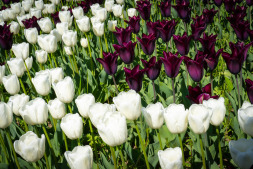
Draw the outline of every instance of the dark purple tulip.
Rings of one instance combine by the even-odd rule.
[[[184,36],[174,35],[173,34],[173,39],[175,43],[177,50],[180,55],[187,55],[189,51],[190,42],[192,38],[192,35],[188,36],[187,35],[186,31],[183,35]]]
[[[136,34],[139,32],[140,28],[140,18],[138,15],[137,17],[135,16],[131,17],[129,17],[129,21],[125,20],[126,24],[127,22],[129,26],[133,29],[133,33]]]
[[[172,20],[168,21],[169,20],[164,20],[160,22],[160,27],[157,27],[158,30],[160,34],[160,39],[161,37],[164,42],[166,42],[170,41],[170,40],[172,36],[175,32],[175,27],[177,23],[173,18]]]
[[[123,43],[123,45],[119,45],[113,44],[113,46],[117,53],[119,53],[119,55],[122,60],[125,64],[129,64],[133,62],[135,56],[134,52],[134,48],[135,48],[137,42],[133,43],[132,42],[132,41],[127,42],[129,43]]]
[[[59,12],[57,11],[56,13],[52,14],[51,15],[54,21],[55,26],[56,24],[61,22],[59,18]]]
[[[144,34],[142,34],[142,38],[137,37],[137,38],[141,45],[143,52],[147,55],[152,55],[154,51],[156,38],[154,34],[152,33],[148,35]]]
[[[174,54],[170,52],[166,53],[165,50],[163,53],[164,57],[160,57],[160,58],[162,61],[164,65],[165,71],[168,77],[169,76],[171,78],[175,78],[178,74],[179,73],[180,65],[183,59],[183,57],[181,57],[179,58],[177,53],[175,54]]]
[[[34,15],[32,18],[28,19],[22,21],[26,29],[31,28],[37,28],[38,31],[40,31],[40,28],[37,22],[40,18],[38,20]]]
[[[159,36],[159,32],[157,28],[160,27],[160,21],[152,22],[150,21],[146,23],[148,32],[150,35],[151,33],[155,34],[156,38],[160,37]]]
[[[90,8],[90,5],[85,1],[81,1],[81,2],[76,4],[81,7],[82,7],[82,8],[85,14],[86,13],[89,11]]]
[[[253,4],[253,0],[246,0],[246,4],[249,6],[252,6]]]
[[[115,27],[116,31],[117,32],[113,32],[116,37],[117,41],[118,41],[119,45],[123,45],[124,41],[126,43],[130,41],[131,39],[131,34],[133,31],[133,30],[129,25],[128,27],[124,29],[125,28],[121,28]]]
[[[136,91],[137,92],[139,92],[141,90],[142,86],[142,81],[144,74],[146,70],[146,69],[139,70],[139,65],[136,65],[132,70],[127,68],[124,68],[125,73],[126,77],[126,81],[128,84],[130,89],[132,89]]]
[[[225,8],[228,13],[230,13],[235,9],[236,1],[234,0],[224,0],[224,2]]]
[[[138,4],[136,4],[137,6],[136,8],[140,14],[143,20],[149,20],[151,12],[151,3],[147,0],[143,0],[135,2]]]
[[[211,23],[213,22],[213,19],[215,15],[218,11],[216,9],[215,11],[213,7],[212,9],[208,10],[209,9],[204,9],[203,11],[203,15],[204,15],[206,19],[206,23],[210,24]]]
[[[253,30],[248,29],[248,33],[250,37],[250,40],[253,41]]]
[[[204,15],[200,15],[202,16],[196,16],[196,18],[193,18],[194,22],[195,23],[191,24],[193,39],[193,40],[197,41],[200,37],[203,32],[205,31],[206,27],[206,23]]]
[[[204,58],[204,64],[205,62],[204,66],[206,70],[207,68],[208,67],[210,71],[213,71],[217,66],[220,54],[223,52],[223,49],[220,49],[216,52],[215,53],[214,47],[213,45],[213,50],[212,50],[207,53],[204,53],[208,55]]]
[[[220,7],[222,5],[223,1],[224,0],[213,0],[215,5],[218,7]]]
[[[10,2],[10,0],[3,0],[1,1],[5,4],[9,4]]]
[[[246,84],[246,88],[248,97],[252,105],[253,103],[253,81],[249,79],[247,79],[245,80]]]
[[[244,18],[247,14],[246,10],[247,12],[247,7],[245,6],[241,6],[237,5],[235,9],[233,11],[232,16],[233,14],[235,18],[240,18],[238,19],[243,20]]]
[[[238,42],[240,43],[235,44],[231,42],[229,43],[232,54],[226,53],[227,52],[222,52],[222,56],[224,59],[227,65],[228,70],[233,74],[238,74],[241,70],[243,63],[246,59],[248,50],[253,43],[253,42],[250,43],[246,45],[243,43]]]
[[[216,99],[217,99],[220,97],[216,95],[217,96],[211,96],[211,85],[210,83],[208,84],[204,87],[202,89],[198,86],[194,87],[190,86],[188,88],[189,95],[186,96],[188,99],[192,101],[192,103],[201,104],[203,103],[203,100],[207,100],[211,98]]]
[[[158,5],[161,11],[162,16],[165,17],[169,17],[171,14],[171,2],[167,2],[169,1],[165,2],[161,2],[160,5]]]
[[[0,24],[0,46],[5,50],[10,50],[12,46],[13,42],[13,33],[10,32],[10,25],[8,26],[6,22],[2,27]]]
[[[148,61],[147,61],[143,59],[141,59],[142,62],[146,70],[146,73],[149,79],[153,81],[157,79],[160,73],[162,61],[160,60],[159,59],[156,63],[156,57],[154,56]]]
[[[184,0],[181,1],[176,3],[178,4],[177,5],[172,7],[177,11],[179,17],[185,21],[183,22],[188,22],[190,21],[191,9],[192,8],[189,8],[190,3]]]
[[[204,59],[206,56],[207,55],[202,53],[204,52],[198,51],[196,55],[194,60],[193,60],[190,58],[186,56],[184,56],[184,61],[186,64],[188,72],[192,79],[196,82],[200,82],[203,77],[204,73],[204,69],[203,64]]]
[[[203,36],[203,38],[199,38],[199,42],[200,41],[202,45],[203,51],[208,52],[206,51],[211,51],[215,45],[216,41],[216,39],[217,35],[213,35],[212,33],[209,37],[208,35],[204,33]]]
[[[236,4],[237,2],[238,4],[242,2],[244,0],[236,0]]]
[[[238,39],[242,41],[248,40],[247,39],[249,35],[248,33],[249,25],[250,25],[248,21],[242,21],[244,20],[240,21],[235,24],[231,24],[231,25],[234,30],[236,34]]]
[[[7,7],[6,6],[2,6],[0,9],[0,11],[7,9]],[[8,6],[8,8],[9,8],[9,7]]]
[[[110,75],[114,75],[116,73],[117,69],[117,62],[118,54],[116,52],[112,53],[109,53],[103,52],[104,59],[100,58],[97,58],[97,62],[98,60],[103,66],[106,73]]]

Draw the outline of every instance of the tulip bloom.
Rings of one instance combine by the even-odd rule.
[[[20,116],[19,109],[23,107],[25,104],[29,102],[29,96],[28,96],[24,94],[17,94],[15,95],[10,97],[8,103],[8,105],[11,105],[12,103],[12,110],[15,115]]]
[[[215,0],[213,1],[216,6],[219,7],[222,5],[223,1],[224,0]]]
[[[214,48],[216,41],[216,39],[217,35],[213,35],[212,33],[209,37],[205,32],[203,35],[203,38],[199,38],[198,40],[200,41],[202,45],[203,51],[207,52],[208,50],[208,52],[212,50]]]
[[[252,104],[253,102],[253,81],[249,79],[247,79],[245,80],[246,84],[246,89],[248,96],[249,99]]]
[[[249,6],[252,6],[253,4],[253,0],[246,0],[246,4]]]
[[[203,15],[204,15],[206,19],[206,23],[209,24],[213,23],[213,19],[215,15],[218,11],[216,9],[215,11],[213,7],[212,9],[208,10],[209,9],[204,9],[203,11]]]
[[[98,61],[103,65],[105,72],[109,75],[114,75],[117,71],[117,62],[118,54],[116,52],[112,53],[109,53],[103,52],[104,59],[100,58],[97,58],[97,62]]]
[[[163,17],[167,17],[171,16],[171,2],[167,1],[163,2],[161,2],[160,5],[158,5],[161,11],[161,13]]]
[[[126,78],[126,82],[128,83],[130,89],[132,89],[136,91],[137,92],[139,92],[141,90],[142,86],[142,81],[144,74],[146,71],[146,69],[140,70],[139,69],[139,65],[136,65],[132,70],[127,68],[124,68]]]
[[[252,136],[253,136],[252,125],[253,127],[253,105],[246,101],[245,101],[242,106],[238,111],[238,119],[240,127],[243,131],[244,132],[249,135]]]
[[[142,38],[137,37],[137,38],[141,45],[143,52],[147,55],[152,55],[154,51],[155,47],[155,43],[156,39],[155,34],[151,33],[152,34],[147,35],[143,33],[142,36]]]
[[[24,29],[24,34],[27,41],[32,44],[36,44],[37,43],[38,35],[38,30],[35,28],[27,28],[29,29]]]
[[[235,24],[231,23],[231,26],[234,30],[236,34],[238,39],[242,41],[248,40],[247,39],[249,35],[248,33],[248,29],[250,28],[250,23],[247,21],[239,20],[241,21],[236,22]]]
[[[150,21],[146,23],[147,29],[149,34],[153,34],[151,33],[155,34],[155,37],[158,38],[160,34],[159,35],[159,30],[156,28],[160,27],[160,21],[152,22]]]
[[[11,124],[13,120],[13,114],[12,110],[13,104],[12,102],[8,104],[4,103],[5,102],[0,102],[0,117],[1,115],[0,122],[0,128],[3,129],[4,129],[11,125]]]
[[[113,32],[116,37],[117,40],[119,45],[123,45],[124,41],[126,43],[130,41],[131,41],[131,34],[133,31],[133,30],[130,26],[126,28],[124,29],[125,28],[121,28],[115,27],[116,31],[117,32]]]
[[[151,5],[150,1],[146,0],[141,0],[143,1],[137,1],[136,4],[137,7],[136,8],[137,10],[140,14],[143,20],[149,20],[151,12]]]
[[[228,13],[233,13],[231,12],[235,9],[236,1],[237,0],[224,0],[223,3],[224,1],[225,8]]]
[[[4,63],[2,63],[4,64],[0,63],[0,84],[2,84],[2,79],[5,75],[5,67]]]
[[[207,53],[205,54],[207,54],[205,58],[204,59],[204,64],[205,62],[204,67],[205,69],[209,68],[210,71],[213,71],[217,66],[220,54],[223,52],[223,49],[220,49],[216,52],[215,53],[214,47],[214,45],[212,50],[211,48],[211,51]]]
[[[74,47],[76,45],[77,41],[77,33],[76,31],[68,30],[69,31],[65,31],[62,36],[62,39],[65,45],[69,47]]]
[[[56,24],[61,22],[59,16],[59,11],[55,12],[57,13],[51,14],[51,16],[53,19],[55,26]]]
[[[170,40],[172,36],[175,32],[175,27],[177,23],[177,21],[176,23],[174,19],[169,21],[165,20],[164,20],[160,22],[160,26],[158,27],[157,28],[159,32],[160,38],[163,38],[161,39],[165,42],[171,41]]]
[[[81,2],[76,4],[81,7],[82,7],[84,13],[87,13],[89,11],[90,7],[90,6],[87,1],[81,1]]]
[[[31,28],[37,28],[38,32],[40,31],[40,28],[37,21],[41,18],[37,19],[34,15],[32,18],[24,20],[22,22],[24,25],[26,29]]]
[[[192,39],[192,35],[188,36],[187,35],[186,31],[183,35],[184,36],[174,35],[173,34],[173,39],[174,41],[179,54],[182,55],[187,55],[189,51],[190,42]]]
[[[77,104],[78,111],[82,117],[88,118],[88,115],[89,109],[91,105],[95,104],[95,98],[90,92],[89,94],[85,94],[78,96],[75,100],[76,106]]]
[[[154,56],[148,61],[147,61],[143,59],[141,59],[142,62],[146,70],[146,73],[149,79],[153,81],[157,79],[160,73],[162,62],[161,60],[160,60],[156,62],[156,57]]]
[[[66,112],[66,108],[64,103],[59,100],[60,99],[55,98],[54,100],[50,100],[48,103],[48,108],[51,115],[54,119],[61,119],[65,116]]]
[[[140,28],[140,18],[138,15],[137,17],[135,16],[131,17],[129,17],[129,21],[125,20],[126,24],[127,22],[128,24],[132,29],[134,34],[137,34],[139,32]]]
[[[20,89],[20,84],[18,78],[16,74],[12,74],[14,75],[10,75],[2,77],[2,81],[5,89],[9,94],[14,95],[18,93],[19,93]]]
[[[38,38],[38,43],[40,47],[48,53],[54,53],[57,49],[57,40],[55,36],[50,34],[41,34],[43,35],[39,35]]]
[[[162,169],[181,169],[182,167],[182,162],[183,164],[182,157],[182,152],[181,148],[177,147],[173,148],[168,148],[164,150],[159,150],[158,153],[159,162]]]
[[[19,77],[22,77],[24,73],[26,68],[25,69],[25,65],[24,62],[22,58],[11,58],[9,62],[8,60],[7,63],[12,74],[16,74],[18,78]]]
[[[188,22],[190,21],[191,9],[192,8],[189,8],[190,3],[185,0],[184,0],[177,2],[177,5],[172,7],[177,11],[179,17],[183,20],[185,21],[183,22]]]
[[[6,22],[3,26],[1,24],[0,27],[0,46],[5,50],[10,50],[12,46],[13,42],[13,32],[12,34],[10,30],[10,26],[11,25],[7,26]]]
[[[20,58],[24,60],[27,59],[28,55],[29,57],[29,44],[24,42],[23,43],[15,44],[12,46],[12,50],[14,54],[16,57],[16,58]]]
[[[134,50],[137,42],[133,43],[132,42],[132,41],[127,42],[129,43],[123,43],[123,45],[119,45],[113,44],[113,46],[116,51],[119,55],[122,60],[125,64],[129,64],[133,62],[135,55]]]
[[[200,37],[203,32],[205,31],[206,27],[206,19],[204,15],[200,15],[202,16],[196,16],[196,18],[193,18],[194,22],[195,23],[191,24],[193,39],[193,40],[197,41]]]
[[[41,74],[43,73],[36,74],[34,78],[32,78],[32,82],[35,88],[37,93],[43,96],[44,96],[48,95],[51,90],[51,76],[49,72],[47,74],[45,73]]]

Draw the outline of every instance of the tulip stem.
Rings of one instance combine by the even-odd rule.
[[[16,165],[18,169],[21,169],[18,161],[16,153],[14,148],[10,134],[10,133],[9,129],[6,129],[7,136],[9,140],[10,145],[12,149],[15,161]]]
[[[150,168],[147,156],[145,149],[145,146],[142,139],[139,129],[137,125],[137,121],[135,119],[134,122],[138,135],[141,145],[144,156],[147,169],[151,169]]]
[[[48,59],[50,63],[50,67],[53,68],[52,62],[50,56],[51,55],[48,55]]]
[[[199,136],[199,140],[201,149],[202,161],[203,165],[203,169],[207,169],[206,168],[205,156],[203,148],[203,143],[202,138],[200,133]]]
[[[100,58],[103,58],[103,49],[101,37],[99,37],[100,49]]]
[[[24,62],[28,76],[33,90],[36,94],[37,93],[34,86],[32,82],[30,73],[25,61]]]
[[[4,141],[2,137],[2,135],[0,132],[0,141],[3,148],[4,153],[5,155],[6,163],[9,164],[9,160],[8,162],[9,157],[7,153],[6,146],[5,147]]]
[[[186,22],[182,22],[184,23],[184,27],[186,34],[187,32],[187,26]]]
[[[24,85],[20,77],[19,76],[19,81],[21,85],[23,91],[27,96],[27,93],[25,89]]]
[[[119,94],[119,93],[116,82],[115,77],[113,74],[112,77],[116,90],[116,93]]]
[[[251,11],[251,7],[250,5],[248,11],[249,9],[249,17],[250,29],[252,28],[252,24],[251,19],[252,21]]]
[[[159,140],[160,149],[163,150],[163,148],[161,138],[159,129],[155,130],[157,131],[158,140]]]
[[[99,168],[98,163],[99,159],[98,158],[98,154],[96,144],[93,130],[90,118],[88,121],[89,121],[90,132],[91,132],[93,144],[94,144],[95,154],[96,159],[97,163],[97,169]]]
[[[239,103],[238,107],[240,107],[241,106],[240,93],[239,85],[238,80],[238,75],[235,75],[236,80],[236,84],[238,93],[238,103]]]
[[[72,71],[73,73],[73,77],[75,75],[75,71],[74,68],[71,57],[70,56],[69,54],[68,56],[71,66]]]
[[[73,114],[72,109],[70,103],[68,105],[67,103],[70,113]]]
[[[120,156],[122,161],[123,169],[126,169],[127,168],[125,162],[124,155],[123,157],[122,149],[120,148],[118,148]]]
[[[182,142],[181,135],[182,134],[178,133],[178,136],[181,149],[182,153],[182,156],[183,166],[185,166],[185,162],[184,153],[183,143]]]
[[[75,55],[76,53],[75,47],[73,47],[73,54],[74,64],[77,74],[79,74],[78,68]]]
[[[56,59],[53,53],[51,53],[51,58],[53,58],[55,65],[55,67],[59,67],[57,65]]]
[[[168,43],[166,43],[166,51],[169,52]]]
[[[213,96],[213,72],[211,70],[210,74],[210,78],[211,90],[211,96]]]
[[[64,132],[62,130],[62,133],[65,145],[66,151],[68,151],[68,145],[66,136]]]
[[[105,35],[105,34],[104,32],[104,36],[106,48],[107,52],[109,52],[108,44],[107,39]]]
[[[220,169],[223,169],[223,162],[222,155],[221,144],[220,135],[219,128],[220,127],[216,126],[216,131],[218,138],[218,145],[219,151],[220,165]]]
[[[110,146],[110,149],[113,160],[114,165],[114,169],[117,169],[117,161],[116,160],[114,148]]]
[[[175,93],[175,89],[174,80],[176,79],[172,78],[171,81],[172,79],[172,84],[173,98],[173,102],[176,103]]]
[[[94,76],[94,72],[93,67],[94,67],[93,63],[93,59],[91,53],[90,43],[88,37],[86,33],[85,32],[85,36],[88,42],[88,48],[91,61],[91,65],[92,73]]]

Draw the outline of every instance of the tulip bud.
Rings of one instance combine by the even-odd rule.
[[[187,108],[186,110],[183,104],[170,104],[165,110],[164,116],[167,127],[171,133],[178,134],[185,132],[187,128],[188,124],[188,116],[189,112]]]
[[[35,1],[35,6],[37,9],[42,10],[44,8],[44,4],[43,0],[37,0],[39,1]]]
[[[105,3],[105,7],[108,12],[112,12],[112,7],[114,4],[114,0],[106,0]]]
[[[82,47],[87,48],[88,46],[88,40],[85,38],[81,38],[80,43]]]
[[[99,135],[100,135],[104,142],[110,146],[117,146],[123,144],[127,139],[127,127],[126,118],[118,112],[112,112],[108,111],[110,112],[106,112],[100,123],[99,122],[97,126]]]
[[[27,69],[30,70],[32,68],[33,58],[34,57],[29,57],[25,60],[26,66],[27,64]],[[25,71],[27,71],[26,68]]]
[[[212,109],[209,108],[203,105],[199,104],[194,104],[190,106],[189,112],[188,119],[190,127],[196,135],[197,134],[201,134],[205,133],[208,130],[212,114]]]
[[[9,62],[8,60],[7,63],[10,69],[11,73],[17,75],[18,77],[22,77],[24,73],[25,69],[24,60],[23,62],[22,58],[11,58]]]
[[[41,48],[46,51],[48,52],[46,53],[54,53],[57,49],[57,40],[55,36],[50,34],[41,34],[43,35],[39,35],[38,38],[38,43]]]
[[[13,95],[17,94],[20,90],[20,86],[17,75],[15,74],[11,75],[5,76],[2,78],[2,81],[4,85],[5,89],[9,94]]]
[[[66,108],[64,103],[62,103],[59,99],[55,98],[54,100],[50,100],[48,103],[48,108],[50,113],[54,119],[61,119],[65,116],[66,112]]]
[[[104,22],[106,20],[107,16],[107,12],[105,8],[100,8],[96,10],[95,11],[95,17],[97,17],[98,18],[100,22]]]
[[[24,29],[24,33],[27,41],[32,44],[35,44],[37,42],[38,34],[38,30],[35,28],[31,28],[27,29]]]
[[[229,142],[229,150],[233,160],[238,166],[241,169],[248,169],[252,168],[253,162],[253,139],[249,139],[249,140],[243,138],[235,141],[233,140]]]
[[[46,33],[50,33],[50,32],[52,29],[52,24],[51,20],[47,17],[46,17],[44,18],[43,18],[37,21],[39,26],[40,26],[41,30]]]
[[[10,30],[14,35],[19,33],[20,27],[18,23],[14,21],[13,21],[10,23],[11,27],[10,25]]]
[[[66,151],[64,154],[65,157],[70,167],[74,169],[77,168],[79,168],[92,169],[93,163],[93,153],[91,147],[88,145],[84,146],[79,146],[75,147],[72,151]]]
[[[61,22],[67,22],[68,23],[68,27],[70,27],[72,24],[73,16],[71,16],[70,11],[59,11],[59,18]]]
[[[80,5],[79,7],[77,7],[73,9],[72,10],[73,14],[76,20],[77,19],[81,19],[84,15],[83,9]]]
[[[72,140],[77,139],[81,137],[83,132],[83,126],[82,119],[78,113],[74,114],[69,114],[71,113],[67,114],[62,118],[60,125],[61,128],[68,138]]]
[[[68,30],[68,23],[66,22],[60,22],[62,23],[57,23],[56,26],[56,28],[60,35],[63,35],[64,32]]]
[[[41,10],[35,8],[31,8],[29,14],[30,12],[30,14],[31,19],[34,15],[36,18],[41,18]]]
[[[24,159],[29,162],[35,162],[41,159],[43,156],[45,152],[45,137],[43,133],[41,136],[41,138],[39,138],[36,134],[31,131],[28,131],[28,132],[21,136],[20,139],[15,141],[14,144],[14,148],[17,153]]]
[[[64,76],[64,73],[62,68],[58,67],[56,68],[50,69],[51,79],[52,77],[52,83],[57,83],[59,81],[63,80]]]
[[[168,148],[164,150],[159,150],[158,153],[159,162],[162,169],[181,169],[182,167],[182,152],[180,148],[178,147],[174,147],[176,148]]]
[[[76,45],[77,41],[77,32],[72,30],[67,30],[69,31],[65,31],[62,36],[62,39],[65,45],[69,47],[74,47]]]
[[[26,11],[24,12],[28,12],[32,6],[32,2],[31,4],[30,0],[23,0],[22,3],[22,8]]]
[[[78,96],[75,100],[75,102],[77,106],[78,110],[82,117],[88,118],[89,117],[88,114],[89,110],[91,105],[95,104],[95,97],[91,94],[85,94]]]
[[[17,14],[19,14],[21,11],[21,3],[19,2],[17,3],[13,3],[9,5],[11,5],[11,9]]]
[[[108,21],[108,30],[113,32],[114,30],[115,32],[115,28],[117,25],[117,20],[111,20],[113,21],[109,20]]]
[[[247,134],[251,136],[253,136],[252,126],[253,124],[253,115],[252,111],[253,109],[253,105],[246,101],[245,101],[242,106],[238,111],[238,118],[239,124],[242,130]]]
[[[7,128],[12,122],[13,120],[12,105],[13,104],[7,104],[3,102],[0,102],[0,118],[1,116],[0,121],[0,128],[3,129]]]
[[[12,50],[14,54],[17,58],[20,58],[24,60],[29,56],[29,44],[24,42],[23,43],[17,44],[13,44],[12,46]]]
[[[114,16],[116,17],[120,17],[121,16],[123,12],[123,7],[125,6],[122,5],[114,4],[112,8]]]
[[[47,59],[47,55],[48,55],[46,51],[42,50],[36,50],[35,53],[36,59],[38,63],[42,64],[46,63]]]
[[[137,10],[134,8],[129,8],[127,11],[129,17],[137,16]]]
[[[76,21],[77,24],[79,29],[83,32],[88,32],[90,29],[90,22],[88,17],[87,16],[83,16],[83,17],[77,20]]]
[[[2,79],[5,75],[5,65],[0,65],[0,85],[2,83]]]
[[[49,94],[51,89],[51,79],[50,75],[51,77],[50,73],[46,74],[37,74],[33,79],[32,77],[32,82],[35,88],[37,93],[43,96],[45,96]]]
[[[58,99],[64,103],[68,103],[72,102],[75,93],[74,84],[72,80],[69,76],[65,77],[64,79],[57,82],[54,82],[52,85]]]
[[[114,96],[113,101],[117,109],[121,114],[125,116],[127,120],[134,120],[138,119],[138,118],[141,114],[141,99],[140,95],[133,90],[129,90],[128,92],[120,92],[117,97],[115,97]]]
[[[104,23],[99,22],[95,22],[93,25],[93,31],[96,36],[102,36],[104,33]]]
[[[146,122],[150,128],[155,129],[160,129],[164,122],[164,118],[163,116],[164,112],[164,108],[162,104],[159,102],[155,103],[157,104],[149,104],[146,108],[142,108],[142,112]]]
[[[15,115],[20,116],[19,109],[22,108],[25,104],[29,102],[29,96],[24,94],[17,94],[15,95],[10,97],[8,103],[8,105],[12,105],[14,107],[12,107],[13,109],[12,110]]]

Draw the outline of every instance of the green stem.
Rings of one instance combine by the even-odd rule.
[[[250,5],[248,11],[249,9],[249,17],[250,29],[252,28],[252,21],[251,23],[252,19],[251,12],[251,7]]]
[[[9,160],[8,162],[9,157],[7,153],[6,146],[5,147],[4,141],[0,132],[0,141],[3,148],[4,153],[5,155],[6,163],[9,164]]]
[[[25,89],[24,85],[20,77],[19,76],[19,81],[21,85],[22,89],[25,94],[26,96],[27,94],[27,93]]]
[[[157,131],[158,140],[159,140],[160,149],[163,150],[163,148],[161,138],[159,129],[155,130]]]
[[[103,49],[101,37],[99,37],[100,49],[100,58],[103,58]]]
[[[91,66],[93,76],[94,74],[94,66],[92,57],[91,52],[90,43],[87,35],[85,32],[85,36],[88,42],[88,48],[91,61]]]
[[[73,114],[72,109],[70,104],[68,104],[68,107],[71,114]]]
[[[77,140],[78,146],[81,146],[81,143],[79,137]]]
[[[142,139],[139,129],[137,125],[137,121],[135,119],[134,122],[138,135],[140,141],[144,156],[147,169],[151,169],[150,168],[147,156],[145,149],[145,146]]]
[[[66,136],[64,132],[62,130],[62,133],[65,144],[66,151],[68,151],[68,145]]]
[[[123,157],[122,149],[120,148],[118,148],[120,156],[122,161],[123,169],[126,169],[127,168],[125,162],[124,155]]]
[[[174,79],[175,78],[170,79],[172,80],[172,84],[173,96],[173,102],[176,103],[175,92]]]
[[[105,34],[104,32],[104,36],[106,48],[107,52],[109,52],[108,44],[107,39]]]
[[[114,75],[112,75],[113,81],[116,89],[116,93],[119,94],[119,93],[116,82]]]
[[[156,93],[154,80],[152,80],[153,89],[154,97],[154,102],[156,99],[156,95],[157,97]]]
[[[9,129],[4,130],[6,131],[8,139],[9,139],[10,145],[12,149],[15,161],[16,165],[18,169],[21,169],[18,161],[16,153],[14,148],[10,134],[10,133]]]
[[[69,54],[68,56],[71,66],[72,71],[73,73],[73,77],[75,75],[75,71],[74,68],[71,57],[70,56]]]
[[[77,74],[79,74],[78,68],[75,56],[76,52],[75,51],[75,47],[73,47],[73,54],[74,64]]]
[[[94,151],[97,163],[97,169],[99,168],[98,164],[99,162],[97,149],[96,145],[95,138],[92,125],[91,122],[90,118],[88,121],[89,121],[89,125],[91,134],[92,136],[92,140],[94,145],[95,153]]]
[[[114,148],[110,146],[111,154],[113,159],[114,167],[116,169],[117,169],[117,161],[116,160]]]
[[[37,93],[35,88],[32,82],[30,72],[27,66],[25,60],[24,62],[26,69],[29,79],[30,82],[33,90],[35,94],[36,93]]]
[[[203,143],[202,138],[200,134],[199,133],[199,138],[201,150],[202,160],[203,165],[203,169],[206,169],[205,154],[204,155]]]
[[[55,67],[59,67],[57,65],[56,59],[53,53],[51,53],[51,57],[53,58],[55,65]]]
[[[238,75],[235,75],[236,79],[236,83],[238,94],[238,102],[239,104],[238,106],[240,109],[241,105],[240,92],[238,80]]]
[[[219,128],[220,127],[216,126],[216,132],[218,137],[217,141],[218,140],[219,155],[220,161],[220,169],[223,169],[223,162],[222,155],[221,144],[220,135]]]
[[[182,156],[183,166],[185,166],[185,161],[184,154],[183,145],[180,133],[178,135],[179,140],[182,153]]]
[[[213,75],[212,70],[210,74],[210,78],[211,90],[211,96],[213,96]]]
[[[53,68],[52,62],[50,56],[51,55],[48,55],[48,59],[50,63],[50,67]]]

